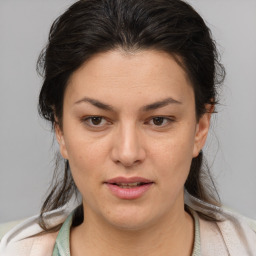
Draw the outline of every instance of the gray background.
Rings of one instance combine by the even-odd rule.
[[[0,165],[0,222],[15,220],[38,213],[52,176],[54,147],[52,147],[52,135],[50,127],[37,116],[37,100],[42,78],[36,75],[35,67],[37,58],[40,51],[45,44],[50,26],[54,19],[75,1],[67,0],[0,0]],[[221,104],[218,108],[219,113],[213,121],[212,131],[207,142],[206,151],[223,203],[237,211],[250,217],[256,218],[256,149],[256,78],[255,74],[256,62],[256,0],[190,0],[190,2],[206,20],[212,31],[222,55],[222,59],[227,71],[227,77],[222,91]]]

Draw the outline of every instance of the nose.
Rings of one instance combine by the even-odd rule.
[[[141,138],[135,124],[127,124],[127,123],[124,125],[120,125],[120,126],[115,136],[111,155],[114,162],[121,164],[126,167],[131,167],[140,163],[144,161],[146,154],[145,150],[141,142]]]

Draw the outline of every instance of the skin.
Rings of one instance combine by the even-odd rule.
[[[106,255],[106,251],[116,256],[135,255],[191,255],[193,246],[194,234],[192,217],[184,209],[184,184],[188,175],[192,158],[196,157],[205,143],[210,123],[210,113],[204,114],[197,123],[195,109],[194,92],[191,84],[184,71],[169,54],[160,51],[146,50],[133,53],[126,53],[119,49],[96,55],[74,72],[70,80],[64,95],[62,129],[56,124],[56,136],[59,143],[62,156],[69,161],[74,180],[82,196],[85,215],[85,220],[80,226],[71,229],[71,252],[72,256],[81,255]],[[151,180],[155,183],[142,197],[132,200],[120,199],[112,194],[104,182],[117,176],[129,177],[138,176]],[[153,107],[146,109],[148,105],[168,99],[169,103],[163,106]],[[91,98],[111,107],[111,110],[102,110]],[[91,116],[99,116],[104,118],[92,121]]]

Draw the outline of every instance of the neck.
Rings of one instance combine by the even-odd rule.
[[[107,223],[103,223],[96,218],[87,209],[85,219],[88,221],[85,221],[79,226],[71,230],[71,256],[90,255],[99,256],[106,255],[106,252],[111,252],[111,255],[121,256],[140,255],[156,256],[157,255],[181,255],[187,256],[191,255],[193,247],[194,233],[193,218],[183,210],[163,217],[160,224],[159,222],[145,228],[134,230],[123,230],[112,226]]]

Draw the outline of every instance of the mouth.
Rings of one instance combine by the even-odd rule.
[[[113,195],[114,195],[121,199],[136,199],[142,196],[151,188],[154,183],[153,181],[140,177],[134,177],[128,178],[122,177],[118,177],[104,182],[107,186]]]
[[[154,182],[146,182],[148,183],[140,182],[134,182],[132,183],[109,183],[109,184],[117,186],[124,189],[130,189],[132,188],[144,186],[150,184]]]
[[[151,184],[149,183],[154,183],[153,181],[142,177],[115,177],[117,178],[110,179],[105,182],[105,183],[110,184],[123,188],[132,188],[141,186]]]

